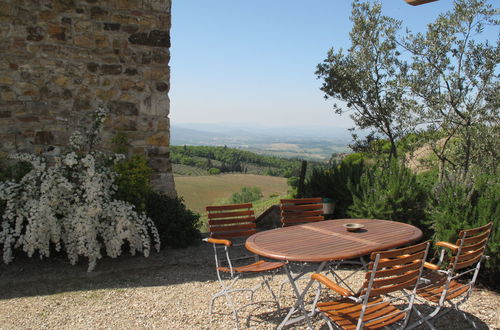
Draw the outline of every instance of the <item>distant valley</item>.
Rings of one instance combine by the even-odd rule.
[[[268,127],[237,124],[171,124],[171,144],[180,146],[184,145],[201,146],[224,146],[241,149],[257,153],[288,158],[297,158],[320,161],[328,160],[333,153],[340,153],[349,152],[348,144],[353,141],[347,129],[332,127]]]

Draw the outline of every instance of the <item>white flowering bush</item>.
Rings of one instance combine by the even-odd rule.
[[[159,251],[160,245],[158,232],[151,219],[144,215],[136,212],[133,205],[113,198],[117,187],[113,184],[115,175],[108,166],[124,158],[119,155],[108,156],[92,150],[94,145],[99,141],[99,129],[105,118],[106,112],[100,108],[96,113],[96,119],[91,129],[84,135],[76,131],[69,140],[73,151],[49,159],[41,155],[23,154],[15,154],[10,156],[13,160],[30,162],[33,168],[19,182],[11,181],[0,182],[0,199],[5,205],[0,228],[0,246],[3,245],[3,259],[6,264],[13,260],[13,249],[23,249],[31,258],[37,251],[41,258],[50,256],[51,246],[57,251],[64,250],[67,254],[71,264],[76,264],[80,255],[89,259],[88,271],[92,271],[104,251],[107,256],[116,257],[121,254],[123,245],[127,242],[131,255],[141,251],[147,258],[152,247]]]

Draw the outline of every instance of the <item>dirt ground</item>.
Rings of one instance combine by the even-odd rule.
[[[186,249],[168,250],[152,254],[149,258],[125,256],[115,259],[106,258],[99,261],[95,271],[91,273],[86,273],[86,264],[82,261],[80,265],[71,266],[63,256],[42,260],[19,257],[10,265],[0,264],[0,329],[86,329],[93,328],[104,329],[230,329],[235,328],[235,322],[228,312],[223,298],[216,300],[214,314],[207,313],[210,299],[219,289],[213,262],[212,246],[202,245]],[[268,302],[249,306],[240,311],[239,328],[272,329],[278,325],[294,301],[294,297],[289,287],[285,286],[284,293],[280,301],[282,309],[277,311],[275,305]],[[500,295],[478,287],[463,308],[469,317],[474,320],[480,329],[500,329],[500,320],[498,310]],[[472,328],[457,312],[452,311],[435,323],[437,329],[465,329]],[[316,315],[312,321],[315,328],[328,329],[324,321]],[[269,294],[264,290],[258,290],[255,301],[269,300]],[[285,275],[281,273],[272,282],[273,288],[277,290]],[[242,280],[241,285],[257,284],[259,277]],[[245,296],[235,298],[240,303],[247,301]],[[294,328],[307,328],[304,323],[298,323]],[[360,283],[362,279],[358,277],[352,284]],[[324,295],[321,299],[333,299]],[[308,299],[313,297],[312,292]]]

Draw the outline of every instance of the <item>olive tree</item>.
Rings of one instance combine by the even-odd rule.
[[[424,121],[427,132],[431,132],[433,150],[440,161],[440,170],[441,178],[445,167],[460,172],[465,175],[474,164],[485,168],[498,166],[499,116],[500,92],[498,66],[500,55],[500,40],[488,41],[482,33],[489,24],[499,25],[495,17],[499,12],[483,0],[456,0],[453,9],[439,16],[433,23],[429,24],[425,33],[408,34],[402,44],[412,55],[411,73],[407,82],[420,107],[419,115]]]
[[[316,76],[323,81],[321,89],[325,94],[325,98],[331,98],[345,102],[346,106],[334,103],[334,111],[339,114],[350,112],[355,125],[361,129],[369,129],[373,132],[387,139],[390,143],[390,156],[397,158],[397,141],[409,131],[415,124],[410,109],[416,104],[407,96],[403,78],[407,70],[407,65],[402,61],[399,46],[395,39],[401,23],[395,19],[382,15],[381,3],[372,4],[368,2],[353,1],[352,14],[350,18],[353,24],[350,34],[351,47],[347,50],[330,48],[326,59],[317,66]]]

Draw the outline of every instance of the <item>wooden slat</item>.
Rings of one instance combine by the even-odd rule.
[[[251,230],[247,231],[236,232],[224,233],[213,233],[212,232],[211,237],[216,238],[227,238],[246,237],[250,236],[258,232],[255,230]]]
[[[281,205],[281,208],[283,214],[286,211],[292,211],[311,210],[322,210],[322,204],[302,204],[298,205]]]
[[[466,246],[473,244],[474,244],[488,238],[490,232],[488,231],[480,235],[471,237],[465,237],[467,238],[457,240],[456,246],[457,245],[461,246],[460,245],[463,240],[463,245]]]
[[[411,254],[425,250],[429,244],[429,241],[427,241],[422,243],[408,247],[398,249],[394,249],[389,251],[383,251],[375,252],[371,254],[371,259],[374,260],[377,254],[380,254],[380,258],[393,258],[399,256]]]
[[[399,258],[379,261],[378,266],[378,268],[388,267],[392,267],[398,265],[404,265],[402,264],[413,262],[411,261],[419,260],[423,259],[425,255],[425,251],[422,251],[422,252],[411,255],[406,256]],[[369,267],[369,269],[373,269],[373,262],[370,262]]]
[[[214,220],[209,220],[208,223],[210,225],[220,225],[233,224],[251,222],[255,222],[255,218],[253,217],[248,217],[246,218],[236,218],[232,219]]]
[[[280,200],[280,204],[304,204],[309,203],[307,204],[318,203],[322,203],[322,198],[318,197],[313,197],[315,198],[310,198],[292,199],[282,199]]]
[[[468,237],[473,236],[477,234],[481,233],[484,231],[490,230],[493,224],[492,222],[489,223],[483,226],[471,229],[465,230],[460,231],[459,236],[459,238],[463,238],[465,234]]]
[[[482,247],[482,248],[475,251],[471,251],[463,253],[460,253],[460,255],[453,257],[450,263],[452,263],[456,261],[460,263],[463,262],[467,261],[476,257],[483,254],[484,253],[485,247]]]
[[[412,271],[402,275],[397,276],[393,276],[389,278],[380,279],[374,280],[372,286],[373,288],[377,288],[389,285],[394,285],[405,282],[409,281],[414,278],[418,278],[419,276],[420,270],[418,269],[413,271]],[[368,281],[365,281],[366,285],[368,285]]]
[[[212,206],[208,206],[206,207],[206,211],[220,211],[238,209],[249,209],[253,207],[252,203],[246,203],[242,204],[232,204],[228,205]]]
[[[474,244],[463,247],[462,246],[461,253],[463,253],[479,249],[486,246],[488,239],[486,238],[479,242]]]
[[[471,266],[480,260],[482,256],[482,255],[483,254],[479,255],[474,258],[464,262],[458,262],[455,266],[455,270],[458,270]],[[451,262],[450,265],[452,265]]]
[[[325,219],[321,216],[322,217],[310,217],[294,218],[290,218],[282,219],[282,222],[285,223],[299,223],[312,222],[321,221]]]
[[[254,211],[252,210],[248,210],[244,211],[231,212],[215,213],[208,213],[208,218],[211,219],[235,217],[244,216],[252,216],[254,215]]]
[[[409,281],[390,286],[379,288],[372,288],[370,292],[370,297],[378,296],[384,294],[386,294],[390,292],[398,291],[405,288],[411,287],[417,283],[418,279],[419,278],[414,278],[410,280]],[[362,291],[362,295],[366,293],[366,289]]]
[[[396,267],[389,269],[380,270],[375,272],[375,278],[378,278],[392,276],[401,275],[409,271],[418,269],[422,266],[420,260],[416,260],[410,264],[404,265],[405,266]],[[370,278],[371,274],[370,272],[367,272],[365,276],[366,280]]]
[[[256,224],[254,223],[250,223],[252,224],[247,224],[231,226],[210,226],[210,232],[217,233],[224,232],[239,231],[251,229],[256,228]]]
[[[311,211],[295,212],[291,212],[281,213],[281,216],[287,218],[299,217],[316,216],[322,216],[323,214],[323,210],[314,210],[316,211]]]

